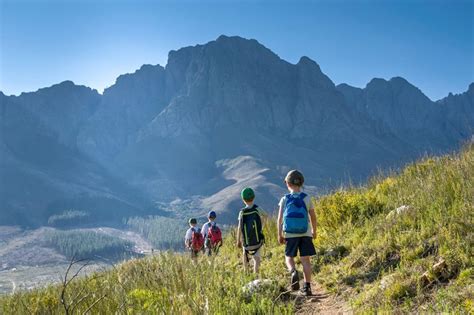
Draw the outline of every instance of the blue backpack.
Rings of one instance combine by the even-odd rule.
[[[284,232],[289,233],[306,233],[308,228],[308,210],[304,201],[304,199],[307,195],[304,193],[300,193],[299,196],[294,196],[291,194],[286,194],[286,202],[283,215],[283,228]]]

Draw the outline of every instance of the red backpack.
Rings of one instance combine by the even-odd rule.
[[[194,251],[200,251],[202,248],[204,244],[204,238],[200,231],[193,229],[192,231],[191,246]]]
[[[216,224],[212,225],[213,224],[209,223],[210,226],[209,227],[207,235],[208,239],[210,240],[211,248],[213,248],[221,244],[222,244],[222,235],[221,231],[217,225]]]

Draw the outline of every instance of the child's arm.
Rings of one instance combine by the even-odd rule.
[[[184,241],[185,247],[185,248],[189,248],[189,229],[186,233]]]
[[[242,245],[242,234],[241,230],[242,226],[241,225],[242,221],[239,215],[239,220],[237,232],[237,242],[236,246],[240,248]]]
[[[285,240],[284,239],[282,231],[282,218],[283,206],[281,203],[279,206],[278,218],[277,222],[278,232],[278,240],[280,244],[283,244]]]
[[[313,239],[317,239],[316,238],[317,221],[315,213],[314,208],[310,208],[309,212],[311,224],[312,226],[313,235]]]

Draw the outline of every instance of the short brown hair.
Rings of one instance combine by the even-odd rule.
[[[302,173],[300,171],[296,170],[292,170],[290,171],[289,171],[285,178],[285,182],[295,186],[303,186],[304,182],[304,177]]]

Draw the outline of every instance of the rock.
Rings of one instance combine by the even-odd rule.
[[[400,215],[409,211],[412,209],[411,206],[403,205],[399,207],[396,210],[397,215]]]
[[[267,289],[272,288],[273,282],[272,280],[268,279],[257,279],[250,282],[242,288],[243,292],[247,295],[251,295],[257,292],[260,292]]]
[[[408,205],[403,205],[391,211],[387,214],[386,219],[390,219],[403,214],[409,213],[412,209],[412,207]]]
[[[444,281],[450,279],[452,275],[450,271],[448,269],[446,262],[443,258],[440,258],[439,261],[432,266],[431,269],[423,273],[419,280],[422,286],[426,286],[430,284],[437,279],[439,280],[443,280]]]
[[[385,276],[381,279],[379,286],[379,287],[381,290],[385,290],[386,289],[392,285],[395,279],[395,276],[392,274]]]

